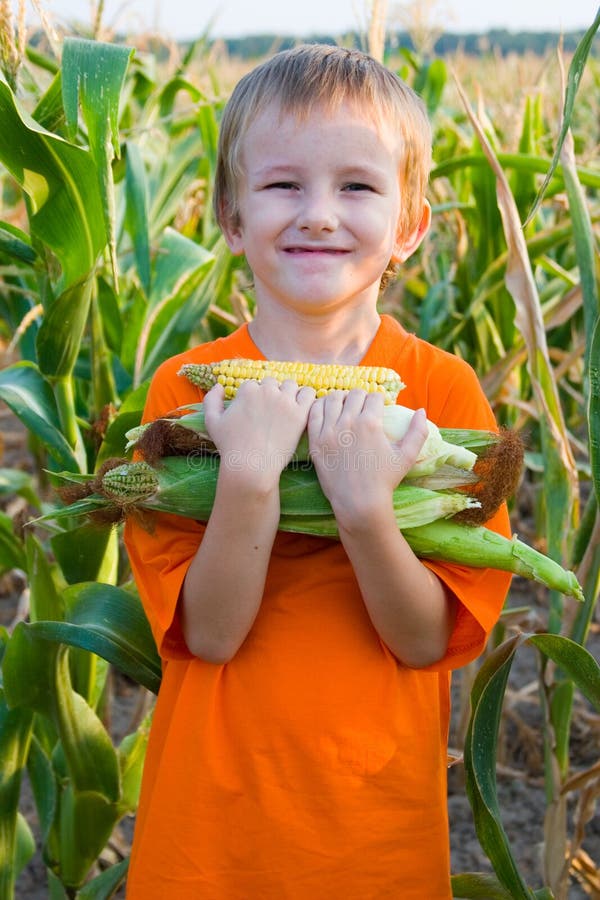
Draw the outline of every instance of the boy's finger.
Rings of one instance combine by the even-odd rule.
[[[310,386],[304,386],[297,390],[296,396],[296,400],[299,405],[309,407],[315,401],[316,395],[316,390]]]
[[[211,434],[211,427],[215,425],[222,414],[224,410],[224,402],[225,390],[222,384],[217,383],[207,392],[204,398],[203,405],[205,417],[205,424],[210,436]]]
[[[368,394],[363,389],[353,389],[345,393],[343,400],[343,411],[351,416],[356,415],[362,412]]]
[[[333,390],[322,397],[323,405],[323,417],[326,422],[332,424],[337,423],[342,413],[344,404],[348,392],[341,390]]]
[[[309,438],[309,444],[319,436],[322,428],[324,416],[324,397],[319,397],[314,400],[309,410],[307,424],[307,430]]]
[[[385,406],[384,394],[377,392],[372,392],[365,395],[363,406],[364,411],[374,414],[379,418],[383,417],[384,404]]]

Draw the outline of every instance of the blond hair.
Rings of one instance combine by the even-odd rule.
[[[422,215],[424,198],[431,164],[431,128],[423,102],[414,91],[389,69],[361,51],[322,44],[303,44],[292,49],[279,52],[242,77],[235,87],[223,113],[220,130],[214,192],[214,208],[218,224],[239,225],[237,190],[242,171],[242,142],[250,123],[268,107],[274,103],[282,114],[291,114],[304,119],[316,107],[326,110],[335,110],[344,102],[354,103],[360,111],[387,121],[397,132],[402,147],[399,177],[402,193],[401,230],[407,235],[418,226]]]

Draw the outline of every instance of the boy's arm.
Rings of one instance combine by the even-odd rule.
[[[416,415],[406,436],[400,444],[392,448],[381,426],[381,402],[379,396],[353,391],[345,397],[332,394],[314,404],[309,417],[309,436],[313,458],[323,490],[332,504],[342,542],[352,565],[369,615],[382,640],[401,661],[410,667],[423,667],[435,663],[445,654],[456,613],[456,601],[452,593],[415,555],[398,529],[393,511],[392,492],[415,461],[427,433],[425,417],[422,413]]]
[[[216,664],[228,662],[236,653],[251,628],[261,603],[269,561],[279,519],[279,492],[277,480],[271,487],[254,485],[247,479],[237,477],[238,473],[223,468],[219,476],[213,509],[201,543],[187,571],[180,597],[181,624],[188,648],[196,656]]]
[[[384,642],[399,660],[409,667],[419,668],[431,665],[444,656],[455,620],[457,600],[435,574],[423,565],[413,552],[399,530],[390,504],[389,509],[357,509],[346,525],[340,513],[336,514],[340,537],[354,570],[367,611],[376,630]]]
[[[315,392],[310,388],[300,388],[291,380],[280,385],[273,379],[266,379],[260,384],[252,382],[245,383],[227,409],[223,405],[223,388],[218,384],[206,396],[204,402],[206,427],[219,452],[221,460],[214,505],[201,543],[187,570],[180,595],[180,608],[183,633],[188,647],[192,653],[210,662],[225,663],[234,656],[250,630],[261,604],[270,556],[278,525],[280,512],[279,481],[281,471],[291,459],[307,421],[308,413]]]

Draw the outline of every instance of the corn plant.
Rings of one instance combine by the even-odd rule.
[[[539,124],[539,112],[528,102],[518,154],[510,157],[497,152],[498,138],[482,110],[474,114],[460,85],[458,90],[489,168],[482,171],[475,153],[446,159],[433,175],[439,177],[460,172],[455,182],[456,209],[466,210],[473,199],[479,213],[476,224],[486,232],[479,244],[474,266],[470,255],[451,273],[458,283],[455,298],[461,290],[459,278],[478,276],[466,318],[451,325],[452,308],[442,307],[437,320],[426,317],[422,326],[451,335],[454,351],[466,351],[465,332],[470,328],[471,360],[481,369],[516,374],[517,397],[495,398],[500,410],[504,404],[511,421],[515,421],[511,398],[522,402],[530,393],[529,408],[537,420],[543,469],[544,531],[551,557],[580,566],[587,599],[578,611],[563,607],[563,595],[554,591],[549,594],[548,634],[508,640],[484,665],[473,687],[471,717],[465,745],[465,770],[478,836],[494,867],[498,880],[462,877],[453,886],[461,897],[479,896],[518,897],[567,897],[570,868],[577,856],[581,839],[569,841],[566,830],[566,785],[570,783],[569,760],[570,719],[575,685],[598,707],[598,665],[584,647],[600,584],[600,545],[598,541],[598,363],[600,308],[597,285],[594,225],[575,160],[570,127],[576,93],[593,38],[600,23],[600,12],[579,46],[570,67],[560,132],[553,159],[544,161],[545,180],[536,193],[529,156]],[[547,887],[534,893],[519,874],[502,826],[496,791],[494,764],[503,697],[513,655],[523,639],[535,646],[540,654],[540,700],[545,719],[544,731],[547,802],[544,877]],[[542,259],[547,271],[564,274],[562,281],[552,281],[544,299],[546,308],[556,309],[566,289],[579,288],[575,310],[584,315],[570,318],[571,327],[581,329],[580,349],[570,359],[582,357],[581,400],[575,410],[570,396],[561,395],[560,380],[551,361],[552,348],[547,332],[552,319],[544,310],[530,259]],[[569,213],[567,234],[563,222],[552,225],[540,202],[556,174],[558,160]],[[576,461],[565,409],[573,426],[583,431],[589,450],[583,460]],[[579,506],[583,483],[592,484],[585,516],[580,516]],[[430,312],[439,301],[439,286],[424,298]],[[462,166],[478,166],[476,180],[465,181]],[[594,781],[594,769],[579,779],[583,790]],[[557,247],[563,268],[546,255]],[[501,162],[514,169],[512,189]],[[568,278],[566,266],[579,268],[579,279]],[[560,247],[567,238],[568,255]]]
[[[43,481],[59,468],[86,474],[123,447],[123,432],[139,422],[149,376],[162,360],[186,345],[193,322],[207,311],[210,294],[210,274],[226,286],[235,267],[219,242],[210,215],[203,218],[204,248],[194,227],[188,236],[172,224],[184,193],[210,171],[216,131],[216,112],[179,72],[163,86],[151,81],[143,60],[134,60],[132,48],[79,39],[66,39],[59,66],[46,59],[42,77],[25,79],[29,93],[0,77],[0,159],[5,171],[3,183],[15,196],[16,219],[0,223],[0,249],[4,281],[0,318],[22,360],[0,371],[0,396],[27,429]],[[54,529],[43,540],[32,530],[21,540],[5,517],[1,518],[0,570],[20,567],[28,573],[30,601],[28,621],[3,634],[0,710],[0,751],[4,772],[0,785],[0,897],[12,897],[15,878],[34,848],[29,827],[18,811],[21,774],[27,768],[39,816],[43,854],[53,896],[109,896],[124,876],[127,862],[88,881],[99,856],[119,819],[136,809],[148,722],[115,748],[100,715],[107,688],[107,658],[149,690],[157,690],[160,669],[149,629],[131,583],[117,584],[122,563],[117,531],[98,532],[74,520]],[[191,122],[165,127],[181,90],[192,96]],[[45,504],[33,488],[8,474],[4,491],[26,491],[34,508]],[[107,614],[109,626],[97,628]]]

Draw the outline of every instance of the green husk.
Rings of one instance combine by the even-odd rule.
[[[478,502],[462,493],[438,492],[402,482],[394,491],[394,507],[399,528],[417,556],[478,568],[494,568],[522,576],[582,601],[583,593],[575,575],[548,557],[514,537],[509,539],[486,528],[452,521],[453,503],[464,509]],[[82,514],[94,515],[100,510],[122,510],[124,515],[148,512],[167,512],[202,521],[208,519],[213,505],[220,462],[217,456],[165,457],[153,470],[159,482],[159,489],[142,497],[137,489],[141,483],[149,484],[148,463],[130,463],[120,466],[120,487],[115,488],[115,478],[106,473],[98,486],[98,479],[90,479],[91,495],[39,519],[56,519]],[[282,474],[280,482],[281,508],[280,530],[335,538],[338,532],[331,506],[323,494],[313,466],[308,463],[287,468]],[[71,473],[62,473],[65,481],[82,485],[82,475],[75,482]],[[121,489],[128,478],[136,489]]]
[[[404,536],[415,554],[420,558],[444,560],[474,567],[487,567],[511,572],[537,582],[582,602],[584,598],[582,589],[574,573],[562,567],[555,561],[514,537],[508,539],[482,526],[464,525],[449,521],[438,521],[420,527],[403,531]]]
[[[178,514],[202,521],[209,517],[213,505],[220,462],[217,456],[165,457],[154,471],[159,486],[155,491],[150,485],[144,497],[144,484],[150,484],[147,462],[123,464],[103,475],[102,485],[107,497],[129,508],[135,507],[153,511]],[[282,530],[297,531],[335,536],[337,531],[331,506],[321,489],[314,467],[309,462],[283,469],[280,480],[280,494]],[[399,528],[413,527],[477,506],[479,502],[463,493],[439,492],[416,486],[400,484],[394,493],[394,505]]]
[[[467,430],[452,430],[453,441],[446,440],[442,430],[428,420],[429,434],[421,450],[418,458],[407,477],[416,478],[431,474],[445,465],[468,472],[472,470],[478,458],[478,452],[488,447],[498,440],[498,436],[490,432]],[[203,404],[199,403],[179,408],[172,417],[164,418],[160,422],[180,426],[190,430],[206,443],[210,445],[210,438],[206,429]],[[401,440],[408,428],[415,410],[399,405],[384,406],[383,417],[384,430],[392,443]],[[128,440],[127,450],[133,449],[154,423],[133,428],[125,434]],[[308,437],[304,431],[295,453],[295,461],[306,461],[309,457]]]

